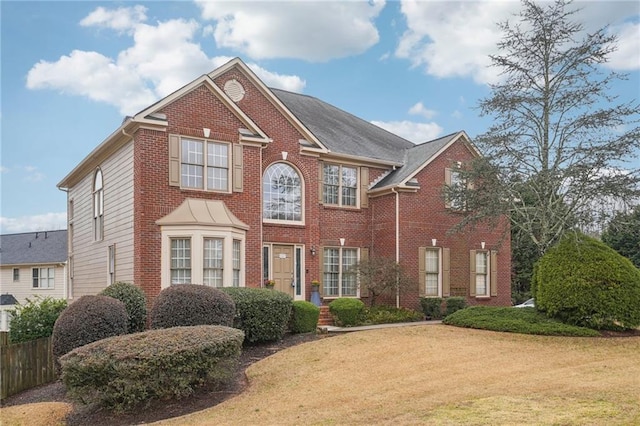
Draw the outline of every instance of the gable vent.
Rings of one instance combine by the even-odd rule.
[[[229,97],[233,102],[238,102],[244,98],[245,91],[242,85],[235,79],[232,79],[225,82],[224,87],[224,91]]]

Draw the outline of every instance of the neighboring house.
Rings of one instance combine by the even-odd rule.
[[[313,97],[269,88],[238,58],[197,79],[125,121],[57,185],[68,193],[69,269],[69,297],[96,294],[114,281],[131,281],[143,289],[151,304],[156,295],[171,284],[194,283],[215,286],[262,287],[266,278],[276,281],[276,288],[299,300],[310,300],[311,280],[319,280],[324,303],[338,297],[367,297],[351,267],[369,256],[385,256],[398,261],[415,280],[415,291],[399,297],[399,305],[418,309],[420,296],[465,296],[470,304],[510,305],[510,244],[507,225],[489,229],[480,227],[461,234],[447,232],[462,219],[460,210],[446,202],[442,194],[445,183],[456,184],[456,168],[479,155],[463,131],[417,145]]]
[[[67,240],[67,230],[47,231],[0,235],[0,309],[2,317],[0,321],[0,331],[5,331],[8,327],[8,319],[5,312],[14,308],[16,303],[25,303],[28,297],[33,300],[35,296],[48,297],[56,299],[67,299],[67,257],[68,253]]]

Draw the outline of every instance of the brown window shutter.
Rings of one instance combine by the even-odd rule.
[[[424,297],[426,294],[426,247],[419,247],[419,260],[418,264],[419,268],[419,297]]]
[[[470,293],[469,291],[470,296],[475,297],[476,295],[476,250],[470,250],[470,277],[469,281],[470,289]]]
[[[180,186],[180,140],[179,136],[174,134],[169,134],[169,147],[168,151],[169,157],[169,186]]]
[[[319,172],[318,179],[318,197],[319,203],[323,204],[323,167],[324,163],[322,162],[318,162],[318,167],[319,165],[318,172]]]
[[[450,187],[451,183],[451,169],[449,168],[445,168],[445,185]],[[451,203],[449,199],[449,196],[445,195],[445,208],[451,208]]]
[[[360,207],[363,208],[369,207],[368,198],[369,173],[368,167],[360,167]]]
[[[442,293],[443,297],[449,297],[450,295],[450,248],[443,248],[442,251]]]
[[[233,192],[243,192],[243,146],[239,144],[234,144],[233,146],[232,165],[233,163],[232,170],[233,175],[232,180]]]
[[[369,248],[365,247],[364,247],[360,249],[360,262],[364,262],[368,261],[369,257]],[[366,283],[360,282],[360,297],[366,297],[370,294],[368,294],[368,289],[366,285]]]
[[[322,247],[321,246],[318,250],[319,273],[319,282],[320,280],[319,292],[320,296],[324,296],[324,275],[323,271],[324,265],[324,248]]]
[[[497,296],[497,251],[491,251],[490,254],[490,292],[491,296]]]

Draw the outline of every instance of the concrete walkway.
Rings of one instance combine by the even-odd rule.
[[[443,322],[440,320],[432,320],[428,321],[409,322],[397,323],[381,324],[351,327],[323,326],[318,326],[318,331],[321,333],[343,333],[361,331],[389,328],[405,327],[410,326],[429,325],[440,324]]]

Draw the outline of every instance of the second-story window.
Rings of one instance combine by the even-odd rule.
[[[303,203],[302,181],[299,174],[293,167],[285,163],[275,163],[268,167],[264,173],[263,182],[263,219],[267,220],[278,221],[303,222]]]
[[[184,188],[189,188],[222,191],[229,191],[229,144],[225,143],[205,141],[193,139],[182,138],[181,143],[181,186]]]
[[[357,204],[357,168],[331,164],[324,164],[323,169],[323,203],[344,206],[350,206],[355,207]]]
[[[97,169],[94,176],[93,195],[93,219],[94,241],[100,241],[103,239],[104,225],[104,198],[103,177],[101,169]]]

